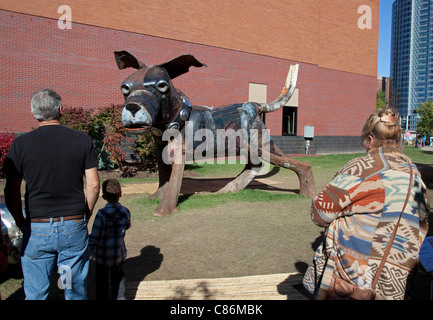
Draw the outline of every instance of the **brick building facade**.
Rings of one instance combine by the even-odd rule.
[[[212,0],[173,0],[169,2],[141,1],[72,1],[35,0],[15,2],[9,1],[0,3],[0,26],[3,49],[0,53],[2,78],[0,110],[0,131],[27,132],[37,125],[30,112],[29,102],[32,93],[43,88],[50,88],[61,94],[64,105],[77,107],[94,108],[123,103],[123,97],[120,91],[121,82],[132,70],[118,70],[112,52],[125,49],[149,65],[162,63],[185,53],[193,54],[206,68],[191,68],[190,72],[174,80],[175,85],[187,94],[193,104],[216,106],[249,100],[250,84],[264,84],[267,102],[275,99],[281,92],[290,64],[300,62],[297,86],[297,102],[291,108],[296,117],[290,136],[283,135],[285,117],[283,109],[266,115],[266,125],[288,153],[301,153],[303,136],[305,126],[314,126],[313,151],[324,152],[318,145],[327,145],[326,141],[339,141],[338,146],[346,151],[358,148],[359,134],[364,120],[375,109],[379,0],[303,0],[278,1],[268,0],[227,0],[223,2]],[[71,7],[72,29],[59,29],[58,20],[63,14],[56,11],[62,4]],[[358,8],[366,4],[371,8],[372,29],[359,29],[358,22],[362,14],[358,13]],[[291,145],[289,141],[297,141],[297,145]]]

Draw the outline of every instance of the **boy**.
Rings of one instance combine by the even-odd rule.
[[[96,285],[96,300],[108,300],[108,293],[109,273],[111,279],[112,295],[112,299],[124,300],[125,286],[125,276],[122,270],[122,266],[126,256],[126,249],[124,239],[126,231],[130,226],[130,212],[118,202],[122,194],[119,182],[115,179],[109,179],[104,181],[102,186],[103,192],[102,196],[107,202],[106,206],[98,211],[94,221],[89,241],[90,256],[95,257],[96,261],[95,277]]]

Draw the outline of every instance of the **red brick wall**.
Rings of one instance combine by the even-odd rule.
[[[189,96],[191,103],[217,106],[237,102],[245,102],[248,98],[248,86],[249,82],[266,84],[268,100],[272,100],[280,94],[289,66],[294,62],[289,60],[144,35],[74,23],[71,30],[58,30],[57,20],[0,10],[0,29],[4,31],[1,36],[3,49],[0,53],[2,84],[0,88],[0,130],[27,131],[38,125],[30,113],[30,98],[32,93],[43,88],[50,88],[61,94],[64,105],[89,108],[107,106],[113,103],[122,103],[123,97],[119,89],[122,80],[132,73],[132,69],[118,70],[114,58],[113,51],[127,50],[148,64],[159,64],[185,53],[191,53],[208,68],[191,68],[190,72],[174,80],[175,85]],[[302,135],[305,124],[315,126],[315,135],[330,135],[355,136],[359,134],[362,123],[370,112],[375,109],[376,78],[328,69],[313,64],[301,63],[298,84],[299,92],[298,135]],[[267,125],[273,135],[280,135],[282,129],[281,110],[267,115]]]
[[[313,65],[302,65],[298,81],[300,90],[298,117],[298,135],[303,135],[303,130],[304,126],[315,126],[315,136],[359,136],[363,125],[369,114],[375,111],[376,105],[376,91],[374,78],[355,74],[321,68]]]
[[[313,64],[326,68],[376,77],[377,71],[378,32],[379,18],[379,0],[190,0],[172,0],[168,1],[144,0],[106,0],[102,1],[86,0],[20,0],[18,1],[0,1],[0,9],[57,19],[62,15],[57,12],[58,6],[67,5],[71,8],[73,22],[171,39],[287,59]],[[358,21],[361,17],[357,10],[363,5],[367,5],[371,10],[372,29],[358,29]]]

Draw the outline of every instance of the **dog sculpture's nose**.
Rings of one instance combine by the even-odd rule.
[[[134,103],[130,103],[125,106],[125,107],[127,110],[131,112],[132,116],[136,116],[135,115],[141,108],[142,107]]]

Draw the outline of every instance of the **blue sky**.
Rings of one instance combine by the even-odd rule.
[[[379,31],[379,36],[378,59],[378,66],[377,75],[384,77],[389,77],[390,73],[391,35],[392,13],[392,5],[395,0],[381,0],[380,3]]]

